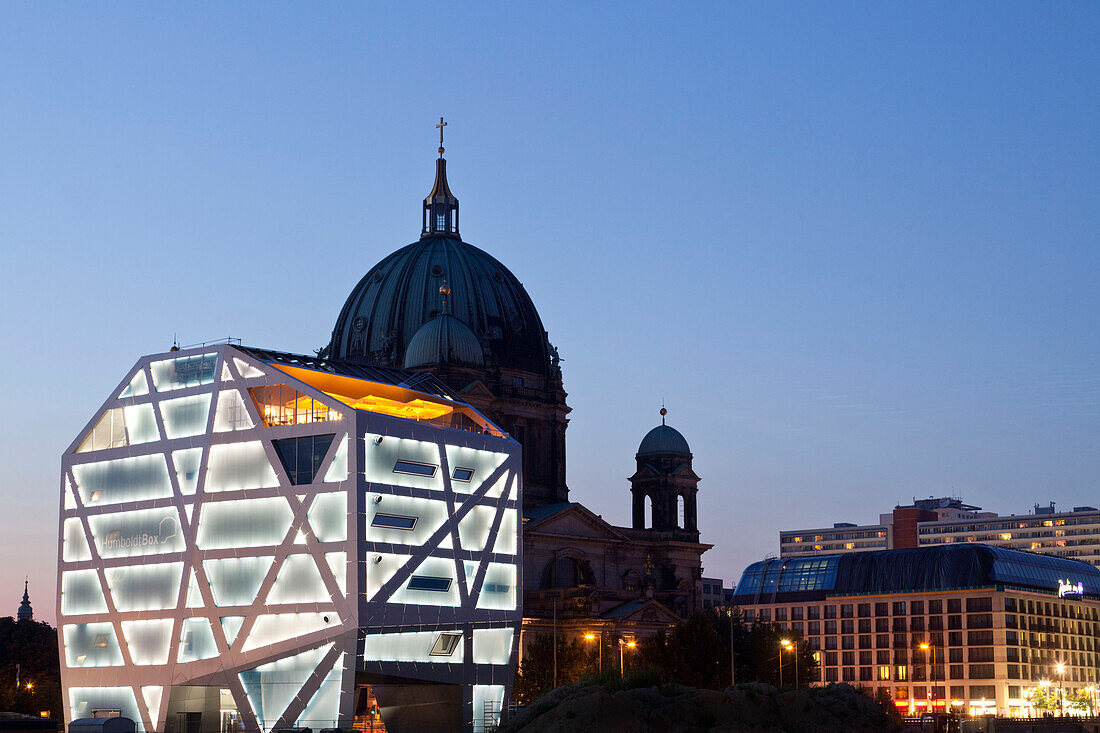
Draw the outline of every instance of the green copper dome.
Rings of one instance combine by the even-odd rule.
[[[676,429],[663,424],[650,430],[641,442],[637,453],[637,457],[677,454],[691,456],[691,451],[686,440]]]
[[[442,364],[481,367],[484,363],[482,346],[474,334],[465,323],[446,312],[437,316],[420,327],[414,335],[405,351],[403,368],[412,369]]]

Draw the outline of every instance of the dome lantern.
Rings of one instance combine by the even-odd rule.
[[[447,124],[441,116],[438,127],[440,134],[439,157],[436,162],[436,173],[434,185],[428,196],[424,199],[422,215],[422,237],[448,235],[459,238],[459,204],[457,199],[451,192],[447,181],[443,142],[443,129]]]

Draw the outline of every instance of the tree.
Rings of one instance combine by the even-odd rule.
[[[1057,709],[1058,705],[1058,696],[1057,691],[1053,690],[1047,685],[1037,685],[1031,692],[1028,698],[1030,706],[1038,710],[1045,711],[1051,711]]]
[[[37,716],[41,711],[49,711],[50,717],[61,718],[62,706],[57,631],[47,623],[27,620],[17,621],[10,617],[0,618],[0,710],[16,712]],[[15,685],[18,668],[19,687]]]
[[[1080,689],[1068,690],[1065,694],[1065,703],[1068,708],[1082,712],[1093,713],[1093,700],[1092,691],[1088,688],[1078,688]]]
[[[523,658],[515,677],[513,697],[521,704],[527,704],[554,688],[554,657],[552,636],[548,634],[535,634],[525,648]],[[575,638],[567,642],[564,638],[559,637],[557,659],[557,685],[571,684],[580,680],[590,672],[590,661],[580,641]]]

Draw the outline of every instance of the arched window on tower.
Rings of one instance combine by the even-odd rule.
[[[542,589],[563,588],[573,588],[579,586],[582,581],[582,574],[575,559],[568,557],[559,557],[549,562],[543,572]]]
[[[651,496],[646,495],[645,500],[645,515],[643,528],[648,529],[652,529],[654,525],[653,518],[653,501]]]
[[[686,502],[685,498],[682,494],[677,496],[677,527],[682,528],[686,528]]]

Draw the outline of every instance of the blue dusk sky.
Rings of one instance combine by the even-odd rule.
[[[139,356],[230,335],[252,345],[309,353],[326,343],[346,295],[375,261],[419,236],[420,202],[431,186],[438,116],[446,115],[450,185],[461,201],[463,236],[506,263],[528,289],[562,358],[569,403],[568,474],[571,495],[613,523],[629,523],[628,483],[638,442],[659,420],[661,401],[694,450],[706,573],[733,585],[746,564],[778,550],[778,530],[868,522],[915,497],[956,495],[992,511],[1026,513],[1035,502],[1100,506],[1100,88],[1100,6],[1095,3],[768,3],[173,3],[6,3],[0,10],[0,299],[6,415],[0,423],[0,588],[13,614],[27,574],[39,619],[53,620],[60,455]]]

